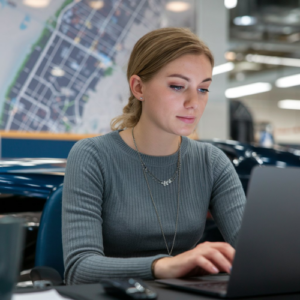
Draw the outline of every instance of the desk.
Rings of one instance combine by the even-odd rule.
[[[55,287],[56,290],[63,296],[69,297],[75,300],[104,300],[121,299],[107,295],[103,290],[100,284],[85,284],[87,285],[67,286],[63,286]],[[172,289],[164,285],[157,283],[153,281],[146,281],[147,284],[155,290],[158,294],[157,300],[204,300],[221,299],[187,292],[178,290]],[[249,300],[300,300],[300,293],[296,294],[275,295],[260,297],[243,298]],[[20,290],[17,292],[33,292],[32,288],[21,291]]]

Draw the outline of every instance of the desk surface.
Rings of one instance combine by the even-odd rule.
[[[107,295],[100,284],[85,284],[87,285],[67,286],[60,286],[55,288],[62,296],[69,297],[75,300],[104,300],[121,299]],[[205,299],[209,300],[216,299],[221,299],[219,298],[204,296],[199,294],[186,292],[180,290],[176,290],[161,284],[151,281],[146,281],[147,284],[155,290],[158,294],[157,300],[200,300]],[[257,297],[245,298],[243,299],[252,300],[300,300],[300,293],[295,294],[273,295],[261,297]],[[30,288],[30,289],[15,291],[18,292],[32,292],[35,290]]]

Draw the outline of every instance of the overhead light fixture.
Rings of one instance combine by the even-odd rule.
[[[65,75],[65,71],[59,67],[55,67],[51,70],[51,74],[56,77],[61,77]]]
[[[283,65],[287,66],[300,67],[300,59],[290,58],[281,57],[271,56],[262,55],[254,54],[250,54],[246,55],[246,60],[250,62],[254,62],[259,63],[277,65]]]
[[[104,5],[104,1],[89,1],[88,4],[92,9],[96,10],[100,10]]]
[[[227,9],[231,9],[236,7],[238,1],[236,0],[224,0],[224,4]]]
[[[173,12],[182,12],[187,10],[190,9],[190,4],[186,2],[180,1],[173,1],[166,4],[166,9]]]
[[[237,87],[233,88],[230,88],[225,91],[225,96],[228,98],[237,98],[254,94],[256,94],[270,91],[272,89],[272,85],[268,83],[260,82],[252,84]]]
[[[226,72],[228,72],[234,69],[234,64],[231,62],[227,62],[229,63],[222,64],[217,66],[213,68],[213,72],[212,75],[215,75],[220,74]]]
[[[296,110],[300,110],[300,100],[284,99],[286,100],[282,100],[278,102],[278,107],[282,109],[289,109]]]
[[[240,26],[250,26],[256,24],[257,21],[255,17],[249,16],[243,16],[239,17],[235,17],[233,21],[235,25]]]
[[[23,0],[23,4],[27,6],[29,6],[35,8],[42,8],[46,7],[50,4],[50,0]]]
[[[280,88],[286,88],[288,87],[300,85],[300,74],[298,74],[296,75],[288,76],[280,78],[277,81],[276,79],[275,85]]]

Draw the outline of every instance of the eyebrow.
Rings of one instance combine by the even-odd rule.
[[[173,74],[168,76],[169,77],[178,77],[183,79],[189,82],[190,82],[190,79],[187,77],[183,75],[179,74]],[[203,82],[212,81],[212,78],[207,78],[202,81]]]

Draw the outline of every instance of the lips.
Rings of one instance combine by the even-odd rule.
[[[180,117],[182,116],[177,116],[178,119],[188,124],[190,124],[194,122],[195,118],[196,117],[190,117],[186,116]]]

